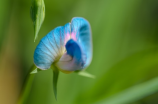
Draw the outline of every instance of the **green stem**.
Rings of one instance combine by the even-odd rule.
[[[30,72],[32,72],[35,68],[36,70],[36,66],[34,65],[32,65],[32,67],[30,69],[29,73],[28,73],[24,82],[24,84],[23,88],[21,92],[21,94],[18,101],[18,104],[24,104],[30,92],[30,91],[34,77],[34,74],[30,74]]]
[[[53,71],[53,88],[56,101],[57,99],[57,83],[58,79],[59,71],[56,66],[52,65],[51,67]]]

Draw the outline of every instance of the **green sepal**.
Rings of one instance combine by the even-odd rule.
[[[32,5],[30,9],[31,18],[33,22],[34,28],[34,43],[37,38],[38,36],[38,33],[44,20],[45,16],[45,7],[44,0],[32,0]]]
[[[59,71],[56,66],[52,65],[51,68],[53,72],[53,87],[55,99],[57,100],[57,85],[59,73]]]
[[[36,67],[35,69],[30,72],[30,74],[35,74],[39,72],[40,71],[42,71]]]
[[[75,71],[77,74],[85,77],[92,78],[93,78],[94,80],[95,76],[85,71]]]

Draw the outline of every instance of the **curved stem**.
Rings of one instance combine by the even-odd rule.
[[[36,66],[33,64],[29,71],[29,72],[26,77],[25,82],[24,80],[24,85],[21,92],[18,102],[18,104],[24,104],[30,92],[30,91],[35,74],[34,76],[34,74],[30,74],[30,72],[31,72],[36,69]]]

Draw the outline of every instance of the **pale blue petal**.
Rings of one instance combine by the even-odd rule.
[[[92,58],[92,42],[91,29],[88,21],[83,18],[79,17],[76,17],[72,19],[71,24],[71,38],[76,41],[77,41],[77,42],[81,48],[84,62],[85,62],[83,68],[87,67],[90,63]]]
[[[67,41],[70,34],[70,25],[69,23],[64,26],[61,26],[56,28],[50,32],[44,37],[41,40],[37,46],[34,53],[34,62],[37,67],[41,69],[46,69],[50,68],[51,64],[56,61],[64,54],[65,50],[65,44]]]

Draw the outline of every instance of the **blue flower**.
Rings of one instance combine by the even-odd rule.
[[[48,69],[52,66],[50,65],[55,65],[58,69],[65,73],[69,73],[75,71],[84,69],[90,64],[92,57],[92,42],[91,31],[90,26],[88,21],[83,18],[79,17],[76,17],[71,20],[71,23],[68,23],[63,26],[60,26],[51,31],[44,37],[41,40],[37,46],[34,53],[34,63],[39,69],[44,70]]]

